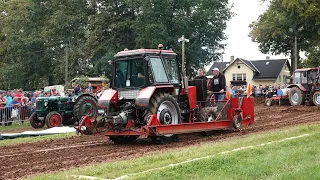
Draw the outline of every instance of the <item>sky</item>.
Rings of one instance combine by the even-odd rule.
[[[266,59],[266,55],[270,57],[270,59],[287,58],[283,55],[279,55],[277,56],[269,54],[263,54],[259,51],[257,43],[252,42],[250,37],[248,36],[250,31],[249,24],[258,19],[259,15],[263,13],[269,6],[265,3],[258,2],[261,0],[229,0],[229,3],[234,5],[232,9],[235,15],[231,20],[227,22],[227,28],[225,32],[228,38],[225,42],[227,44],[226,49],[224,53],[223,60],[225,62],[230,61],[230,56],[234,56],[236,58],[242,58],[248,60],[259,60]]]

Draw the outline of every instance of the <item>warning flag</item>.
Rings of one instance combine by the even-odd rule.
[[[252,92],[252,87],[250,82],[249,81],[247,88],[247,98],[249,98],[251,96]]]
[[[230,89],[231,84],[230,82],[228,87],[227,85],[226,94],[226,99],[230,99],[231,95],[231,87]]]

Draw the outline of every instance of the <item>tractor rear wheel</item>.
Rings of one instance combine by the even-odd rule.
[[[62,116],[60,115],[61,114],[55,111],[50,112],[47,116],[46,115],[45,122],[48,128],[56,127],[61,126],[62,122]]]
[[[320,106],[320,91],[318,91],[314,93],[313,96],[313,104],[317,106]]]
[[[181,116],[180,109],[178,105],[177,100],[171,95],[169,93],[159,92],[160,93],[155,93],[152,97],[150,101],[149,107],[145,116],[145,121],[146,123],[150,115],[155,114],[157,115],[157,117],[161,124],[166,125],[179,124],[181,120]],[[167,142],[170,141],[176,141],[177,137],[177,135],[171,134],[170,134],[158,137],[151,137],[152,140],[161,141]],[[155,142],[158,143],[160,142]]]
[[[115,143],[113,144],[125,144],[134,142],[139,136],[135,135],[131,136],[109,136],[109,139]]]
[[[97,103],[96,99],[89,95],[82,95],[81,97],[80,95],[75,103],[73,111],[76,121],[78,121],[84,116],[88,115],[91,119],[95,119],[97,116],[98,111],[97,108]]]
[[[36,129],[44,127],[45,123],[45,122],[46,121],[42,120],[39,119],[37,114],[36,113],[35,111],[34,114],[33,112],[29,118],[31,126]]]
[[[201,109],[199,113],[198,121],[203,122],[209,122],[216,121],[217,116],[216,111],[217,111],[217,107],[205,107]],[[213,135],[214,131],[203,131],[202,130],[201,135],[206,136],[208,136]]]
[[[293,87],[290,89],[289,100],[292,106],[296,106],[303,105],[305,101],[305,93],[297,87]]]

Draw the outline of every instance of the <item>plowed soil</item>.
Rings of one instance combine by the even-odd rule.
[[[179,142],[159,145],[152,144],[148,141],[144,139],[139,139],[135,144],[119,145],[114,145],[107,137],[101,136],[86,136],[72,137],[47,141],[43,141],[9,146],[0,146],[0,169],[1,167],[0,179],[16,179],[37,174],[55,171],[60,171],[66,169],[83,166],[96,163],[120,160],[130,159],[152,153],[158,153],[161,151],[178,148],[186,146],[199,144],[205,142],[223,141],[224,139],[235,136],[240,136],[251,133],[258,133],[262,131],[276,129],[299,124],[315,122],[320,122],[320,108],[313,106],[302,106],[298,107],[282,106],[273,106],[269,107],[259,104],[255,108],[255,123],[251,126],[240,131],[234,130],[221,130],[217,131],[211,136],[200,136],[198,133],[179,135]]]

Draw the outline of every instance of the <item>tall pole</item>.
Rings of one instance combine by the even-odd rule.
[[[186,37],[182,36],[182,74],[184,78],[186,76],[185,69],[185,38]]]
[[[69,88],[68,87],[68,62],[69,50],[69,46],[70,42],[69,42],[66,47],[66,51],[65,64],[65,89]]]
[[[298,30],[295,30],[295,38],[294,47],[295,57],[294,62],[295,60],[294,65],[294,70],[298,69],[298,64],[297,66],[298,62],[298,51],[297,42]]]
[[[182,80],[185,93],[186,92],[188,91],[186,87],[187,87],[188,79],[186,78],[185,65],[185,42],[189,42],[189,39],[186,39],[183,34],[182,37],[178,39],[179,40],[177,41],[182,43],[182,67],[181,65],[182,69],[182,77],[183,75]]]

